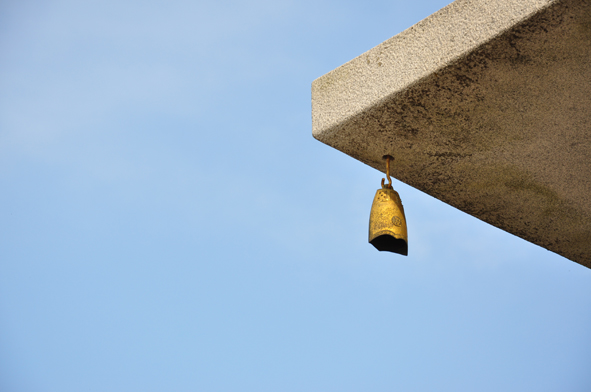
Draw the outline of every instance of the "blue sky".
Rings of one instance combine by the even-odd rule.
[[[447,1],[382,2],[278,1],[5,1],[0,3],[0,377],[0,391],[591,391],[591,270],[488,225],[395,180],[394,185],[402,197],[409,224],[409,257],[379,253],[366,241],[370,205],[382,174],[311,138],[310,82],[447,5]]]

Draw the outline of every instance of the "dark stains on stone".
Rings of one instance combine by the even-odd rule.
[[[438,158],[464,158],[469,157],[473,155],[472,153],[464,153],[444,152],[436,152],[432,153],[427,151],[427,155],[431,157]]]

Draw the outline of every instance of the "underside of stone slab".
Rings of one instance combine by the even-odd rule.
[[[397,179],[499,228],[591,268],[591,0],[458,0],[414,26],[314,81],[312,85],[313,134],[315,138],[381,171],[385,169],[383,155],[393,155],[392,175]]]

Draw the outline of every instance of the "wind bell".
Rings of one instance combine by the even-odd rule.
[[[386,159],[386,174],[388,181],[388,185],[383,178],[381,182],[382,188],[377,191],[373,202],[370,214],[369,231],[369,241],[374,247],[380,251],[387,251],[407,256],[408,254],[408,240],[406,220],[402,203],[398,193],[392,188],[392,181],[390,177],[390,161],[392,157],[388,155],[383,157]]]

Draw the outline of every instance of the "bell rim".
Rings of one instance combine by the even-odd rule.
[[[376,238],[383,235],[389,235],[397,239],[406,241],[408,244],[408,235],[400,234],[398,234],[390,230],[386,229],[373,233],[373,235],[369,237],[369,242],[370,242]]]

